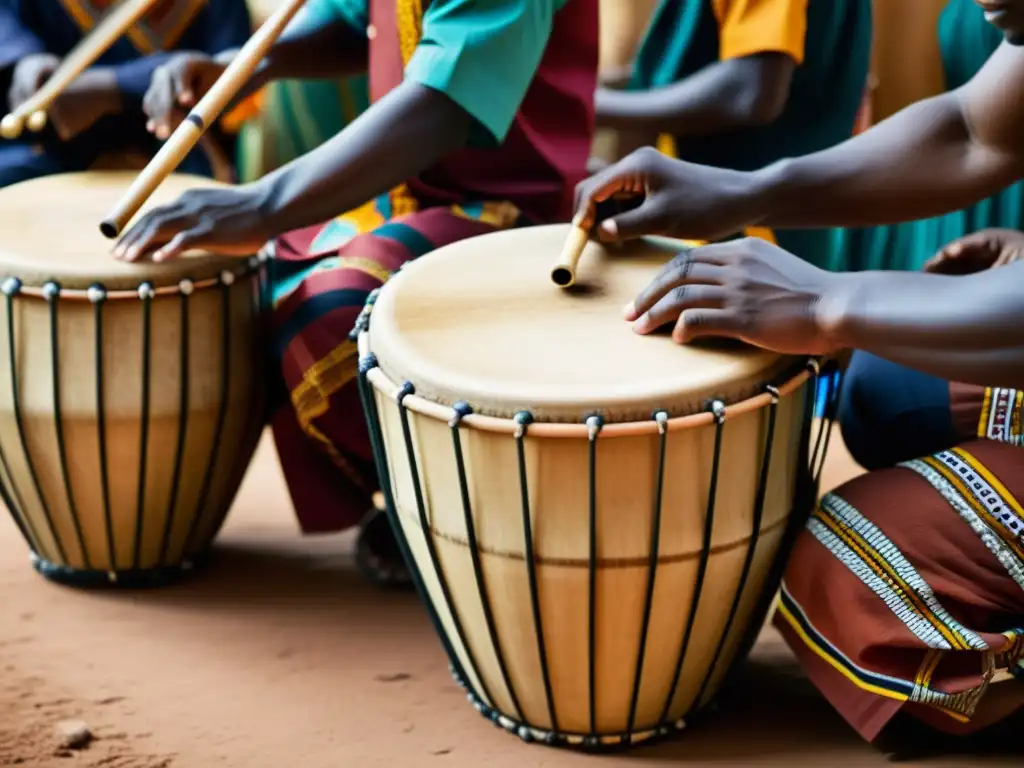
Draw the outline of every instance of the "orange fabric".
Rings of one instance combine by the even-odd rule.
[[[239,131],[244,123],[252,119],[261,113],[265,100],[264,90],[261,89],[248,97],[229,112],[223,115],[220,122],[223,129],[229,133],[235,133]]]
[[[720,29],[720,59],[724,60],[738,58],[766,52],[777,52],[787,54],[799,65],[804,61],[808,0],[712,0],[712,4]]]

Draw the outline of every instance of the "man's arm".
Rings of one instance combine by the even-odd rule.
[[[374,105],[330,141],[271,174],[262,181],[270,191],[270,213],[279,231],[310,225],[357,206],[430,167],[448,153],[469,144],[494,146],[503,142],[538,67],[552,30],[555,10],[555,0],[433,0],[424,19],[423,38],[406,68],[404,83]]]
[[[192,32],[189,36],[192,45],[199,41],[198,51],[212,55],[228,51],[235,52],[248,38],[252,29],[252,23],[245,0],[212,0],[206,4],[190,25]],[[141,109],[143,100],[152,80],[154,72],[174,55],[175,50],[157,52],[113,67],[117,87],[121,94],[127,109]]]
[[[817,313],[835,347],[861,349],[942,378],[987,386],[1024,386],[1024,299],[1019,286],[1024,278],[1024,262],[1018,262],[966,276],[945,276],[920,273],[871,272],[834,275],[835,288],[828,290]]]
[[[932,217],[968,206],[995,193],[1024,176],[1024,49],[1003,44],[971,81],[958,90],[914,104],[867,131],[833,148],[800,158],[782,161],[753,175],[746,202],[755,222],[773,227],[868,226]]]
[[[788,55],[780,53],[762,53],[715,63],[676,84],[646,91],[626,91],[600,89],[595,100],[599,126],[610,128],[670,133],[676,136],[702,136],[734,129],[771,123],[780,115],[787,101],[796,63]]]
[[[637,63],[638,84],[645,90],[619,91],[599,90],[596,103],[599,124],[614,128],[669,133],[678,136],[700,136],[740,128],[771,123],[780,115],[788,99],[794,71],[803,60],[805,52],[807,0],[714,0],[711,4],[719,30],[719,61],[676,83],[664,84],[665,68],[686,55],[677,45],[678,28],[685,22],[678,16],[685,8],[663,5],[654,21]],[[649,88],[644,80],[653,80],[659,87]]]

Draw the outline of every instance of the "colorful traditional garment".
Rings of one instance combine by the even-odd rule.
[[[271,245],[275,308],[276,355],[280,363],[281,398],[272,420],[276,444],[301,527],[306,532],[336,531],[357,524],[371,506],[371,494],[377,486],[365,423],[356,386],[357,357],[349,335],[370,291],[383,283],[402,264],[449,243],[502,228],[570,218],[574,185],[583,178],[593,131],[593,94],[597,84],[597,0],[488,0],[434,0],[424,10],[416,0],[321,0],[311,10],[362,28],[372,24],[369,77],[374,101],[408,78],[446,93],[476,118],[471,147],[455,152],[415,179],[365,205],[330,222],[283,236]]]
[[[861,459],[878,468],[825,496],[795,547],[787,569],[775,621],[819,690],[866,740],[874,741],[899,712],[951,733],[970,733],[972,717],[991,682],[1018,673],[1024,649],[1024,458],[1021,446],[1021,407],[1024,397],[1020,391],[948,383],[856,352],[849,368],[855,378],[844,386],[841,426]],[[869,391],[890,393],[897,404],[865,411],[862,404]],[[877,450],[872,454],[862,440],[873,430]],[[850,404],[851,390],[861,404]]]
[[[740,170],[755,170],[784,158],[803,155],[828,148],[851,136],[860,106],[868,72],[871,41],[871,0],[662,0],[636,59],[631,89],[645,90],[669,86],[716,62],[770,52],[788,54],[797,64],[785,110],[773,124],[704,137],[678,137],[674,143],[674,155],[687,161]],[[833,268],[843,266],[830,261],[830,230],[775,231],[774,237],[781,246],[818,265]]]
[[[94,126],[68,142],[59,142],[53,134],[0,142],[0,186],[48,174],[84,170],[106,153],[133,150],[152,155],[158,146],[146,130],[142,102],[153,72],[174,50],[193,50],[214,54],[243,45],[252,31],[245,0],[161,0],[145,18],[102,55],[95,66],[113,67],[125,105],[123,113],[101,119]],[[88,34],[111,5],[111,0],[0,0],[0,89],[6,95],[15,64],[26,55],[46,52],[63,58]],[[210,175],[213,169],[201,151],[195,151],[181,165],[183,171]],[[221,135],[221,144],[229,144]]]
[[[1020,229],[1024,226],[1024,182],[1017,182],[999,193],[968,208],[939,217],[892,226],[835,230],[833,234],[833,246],[836,260],[850,270],[917,270],[943,246],[967,234],[984,228],[997,227]],[[972,0],[950,0],[939,19],[938,36],[947,89],[953,90],[962,86],[975,75],[1004,39],[1002,33],[985,20],[983,10]],[[906,22],[914,23],[911,16]]]

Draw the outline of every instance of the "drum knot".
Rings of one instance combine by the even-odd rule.
[[[1,289],[6,296],[15,296],[20,292],[22,285],[21,281],[17,278],[11,277],[4,281]]]
[[[464,417],[472,414],[473,410],[469,403],[463,401],[459,401],[453,404],[453,409],[454,413],[452,417],[449,421],[449,426],[452,428],[456,428]]]
[[[360,375],[364,375],[378,366],[377,358],[371,352],[360,359],[358,367],[358,371]]]
[[[396,399],[399,405],[401,405],[406,397],[415,393],[415,387],[411,382],[407,381],[402,384],[396,395]]]

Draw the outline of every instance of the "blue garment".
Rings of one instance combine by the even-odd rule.
[[[870,0],[661,0],[637,55],[630,89],[649,90],[672,85],[720,61],[766,53],[782,53],[797,62],[786,104],[780,116],[770,124],[705,136],[677,136],[675,149],[680,160],[743,171],[756,170],[780,160],[824,150],[851,137],[869,69],[872,24]],[[819,266],[834,269],[843,267],[831,260],[831,231],[826,229],[777,230],[774,234],[780,246]]]
[[[843,376],[837,416],[845,444],[853,458],[866,469],[874,470],[938,452],[958,442],[951,412],[950,386],[948,381],[892,362],[863,351],[857,351],[852,356],[848,367]]]
[[[0,186],[52,173],[85,170],[103,153],[133,149],[152,154],[159,146],[146,131],[142,101],[155,69],[175,51],[188,50],[214,54],[243,45],[252,31],[246,0],[165,0],[99,58],[95,65],[113,67],[126,106],[122,114],[105,118],[69,142],[59,142],[52,132],[13,141],[0,141]],[[63,58],[88,34],[109,5],[111,0],[0,0],[0,92],[7,93],[15,64],[26,55],[46,52]],[[209,175],[211,170],[204,154],[194,151],[180,166],[181,171]]]

